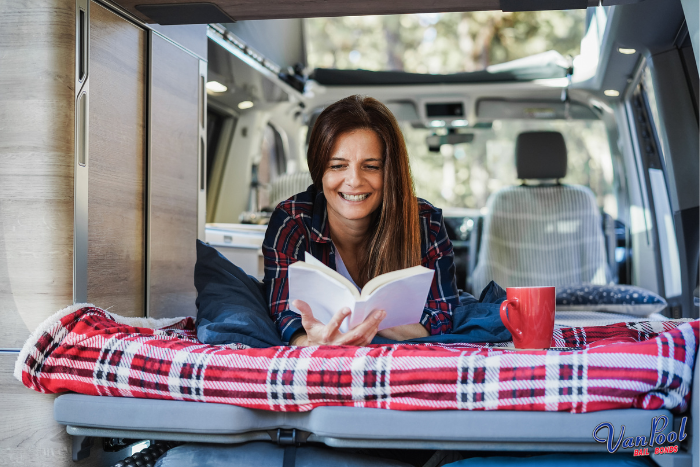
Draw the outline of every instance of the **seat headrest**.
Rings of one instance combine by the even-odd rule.
[[[567,152],[564,138],[560,132],[548,131],[522,132],[517,139],[515,153],[517,175],[518,179],[557,179],[565,177],[567,169]]]

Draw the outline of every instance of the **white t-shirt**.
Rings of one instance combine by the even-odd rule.
[[[333,244],[334,255],[335,253],[336,271],[346,278],[360,291],[361,291],[360,287],[355,283],[345,265],[337,249]]]

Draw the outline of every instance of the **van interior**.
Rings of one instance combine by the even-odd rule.
[[[492,278],[506,286],[511,276],[484,266],[501,253],[498,242],[536,241],[552,229],[564,234],[585,225],[605,246],[589,282],[643,287],[667,301],[658,319],[700,319],[698,72],[700,28],[697,0],[480,0],[417,2],[277,2],[141,0],[40,0],[3,4],[0,25],[0,266],[1,458],[10,465],[157,465],[154,458],[182,443],[198,446],[242,446],[259,441],[281,451],[279,465],[294,466],[288,446],[324,446],[336,453],[393,451],[408,465],[437,466],[468,457],[503,455],[522,457],[551,452],[581,453],[606,452],[591,436],[591,429],[603,421],[647,431],[651,417],[665,415],[676,430],[685,416],[690,434],[675,455],[649,457],[658,466],[700,465],[699,374],[695,364],[690,409],[685,413],[629,409],[587,413],[486,411],[397,411],[325,406],[306,413],[268,412],[227,405],[164,400],[33,393],[12,377],[16,358],[29,335],[57,310],[74,303],[91,303],[125,317],[166,318],[197,315],[192,273],[196,259],[195,240],[203,240],[250,275],[262,280],[264,267],[261,248],[269,218],[277,204],[312,185],[306,159],[309,135],[318,115],[330,104],[354,93],[373,97],[386,104],[398,121],[408,147],[416,193],[442,210],[454,253],[458,288],[477,296]],[[336,66],[310,66],[307,19],[493,11],[540,11],[575,10],[583,22],[579,53],[575,58],[550,50],[469,71],[440,73],[366,68],[358,56]],[[555,205],[570,217],[579,196],[592,206],[596,216],[551,225],[530,225],[508,213],[542,208],[524,201],[533,188],[555,185],[567,201]],[[512,260],[508,271],[564,285],[561,252],[555,262]],[[154,461],[123,461],[150,448]]]

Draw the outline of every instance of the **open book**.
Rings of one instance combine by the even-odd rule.
[[[306,252],[304,261],[299,261],[289,266],[289,296],[290,308],[299,314],[298,309],[290,304],[297,299],[302,300],[310,306],[315,318],[325,324],[343,307],[351,308],[352,314],[344,320],[340,328],[340,332],[346,332],[363,322],[372,311],[380,309],[386,311],[386,316],[379,326],[379,330],[401,325],[419,323],[433,278],[434,271],[422,266],[417,266],[380,275],[368,281],[360,293],[353,283]]]

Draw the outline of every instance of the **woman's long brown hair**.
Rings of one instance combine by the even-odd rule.
[[[328,165],[335,144],[340,135],[360,129],[368,129],[374,131],[383,143],[384,153],[384,177],[382,205],[375,214],[372,230],[369,234],[369,248],[365,249],[365,258],[358,258],[363,283],[381,274],[421,264],[419,210],[410,170],[408,154],[402,133],[394,116],[386,106],[374,98],[357,95],[352,95],[329,106],[319,115],[311,132],[307,158],[312,179],[317,189],[322,191],[322,179]]]

